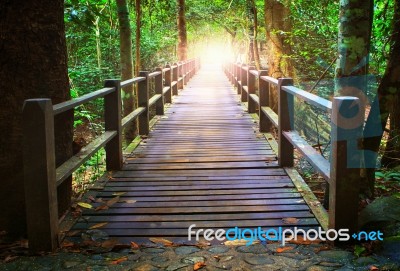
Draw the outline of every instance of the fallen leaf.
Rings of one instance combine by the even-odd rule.
[[[379,268],[373,265],[372,264],[369,268],[370,271],[378,271],[379,269]]]
[[[95,209],[95,211],[106,210],[110,208],[106,205],[102,205],[98,207]]]
[[[319,253],[321,251],[325,251],[330,250],[332,249],[328,246],[321,246],[323,247],[319,247],[315,249],[314,250],[315,253]]]
[[[205,266],[207,265],[203,262],[198,262],[194,264],[193,269],[195,271],[200,269]]]
[[[207,247],[211,245],[209,242],[201,241],[199,242],[195,245],[195,246],[199,248],[203,248]]]
[[[123,202],[131,204],[138,202],[135,200],[126,200]]]
[[[81,207],[88,209],[92,209],[93,207],[91,204],[83,202],[78,202],[77,205],[79,205]]]
[[[297,236],[297,240],[293,239],[288,241],[289,243],[298,244],[308,245],[311,244],[317,244],[322,242],[322,240],[318,239],[310,241],[312,240],[309,240],[305,239],[301,236]]]
[[[108,224],[108,222],[102,222],[104,223],[99,223],[88,228],[91,229],[95,229],[100,228]]]
[[[116,192],[111,195],[115,196],[120,196],[125,194],[128,192]]]
[[[75,231],[71,231],[67,232],[66,236],[70,237],[75,236],[81,233],[81,230],[73,230]]]
[[[130,244],[132,249],[135,250],[139,249],[140,247],[138,244],[132,241],[131,242]]]
[[[61,245],[62,248],[68,248],[76,246],[74,245],[76,244],[68,240],[64,240],[62,244]]]
[[[88,199],[93,202],[96,202],[95,198],[93,196],[89,196]]]
[[[149,238],[150,241],[154,243],[159,243],[164,245],[165,246],[173,246],[174,244],[173,242],[162,238]]]
[[[240,246],[247,245],[249,241],[244,239],[235,239],[237,240],[230,241],[226,241],[225,240],[224,245],[229,246]],[[259,240],[255,240],[250,244],[256,244],[261,242]]]
[[[103,242],[102,241],[101,247],[111,249],[115,247],[115,245],[119,242],[115,239],[111,239],[107,240]]]
[[[291,247],[280,247],[276,249],[277,254],[278,253],[281,253],[287,251],[293,250],[295,248]]]
[[[128,260],[128,258],[129,257],[125,256],[123,257],[122,257],[112,261],[111,264],[119,264],[120,263]]]
[[[299,219],[292,217],[287,217],[289,218],[284,218],[282,219],[283,223],[288,224],[297,224],[299,220]]]
[[[118,196],[106,202],[106,204],[109,208],[110,207],[119,201],[120,197]]]

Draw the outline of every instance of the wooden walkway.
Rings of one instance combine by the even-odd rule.
[[[258,133],[257,125],[249,115],[244,112],[235,92],[221,70],[204,66],[179,95],[163,117],[153,128],[148,138],[144,140],[126,161],[123,170],[112,173],[112,178],[96,196],[106,201],[115,199],[119,201],[105,210],[85,210],[82,217],[73,228],[84,230],[103,222],[108,222],[99,229],[124,242],[134,241],[145,242],[150,237],[164,237],[170,240],[187,240],[188,228],[191,224],[196,224],[196,228],[222,228],[226,229],[237,226],[251,228],[261,226],[265,228],[272,227],[291,227],[298,226],[303,228],[318,227],[318,222],[284,170],[277,166],[276,156],[262,134]]]

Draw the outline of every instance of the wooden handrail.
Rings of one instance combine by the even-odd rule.
[[[360,134],[363,121],[361,117],[346,118],[342,115],[343,109],[358,105],[360,112],[363,111],[359,99],[355,97],[335,97],[330,101],[293,86],[292,78],[274,78],[267,75],[267,71],[258,71],[244,64],[238,63],[230,63],[224,66],[225,72],[229,80],[236,88],[242,102],[248,102],[248,112],[259,114],[259,122],[260,132],[271,132],[274,127],[278,129],[278,161],[280,166],[287,167],[293,166],[293,147],[297,149],[324,178],[329,183],[329,223],[321,226],[325,228],[341,229],[346,228],[354,232],[357,228],[357,220],[359,171],[361,156],[357,143]],[[294,97],[331,114],[331,159],[327,160],[302,138],[294,129]],[[270,93],[274,88],[278,95],[278,113],[273,112],[269,99]],[[254,90],[257,86],[259,95],[255,95]]]
[[[149,134],[149,107],[156,105],[156,115],[164,115],[164,103],[171,103],[173,95],[178,95],[177,83],[179,77],[182,85],[194,75],[200,66],[199,59],[192,59],[172,66],[167,65],[163,68],[158,68],[153,72],[140,72],[140,76],[123,81],[117,80],[106,80],[104,88],[65,102],[53,105],[50,99],[33,99],[25,100],[23,110],[23,143],[24,155],[23,159],[24,169],[23,168],[29,244],[31,252],[48,251],[54,251],[59,245],[58,229],[57,188],[66,179],[78,168],[103,146],[106,151],[106,167],[108,171],[121,169],[123,164],[122,141],[122,129],[133,120],[138,119],[139,135],[145,135]],[[97,98],[104,98],[104,108],[105,132],[96,138],[78,153],[70,158],[57,168],[55,166],[54,116],[61,113],[72,110]],[[134,84],[138,84],[138,106],[135,110],[123,118],[121,116],[122,111],[121,88]],[[154,80],[155,86],[155,95],[149,98],[149,88],[150,80]]]

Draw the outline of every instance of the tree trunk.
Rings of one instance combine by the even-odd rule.
[[[378,88],[378,92],[370,111],[364,131],[364,149],[371,151],[365,153],[370,155],[364,159],[370,159],[372,164],[376,164],[377,155],[385,126],[390,114],[391,128],[389,138],[389,143],[386,149],[389,152],[384,155],[382,163],[391,166],[398,165],[399,161],[399,128],[400,118],[399,114],[400,106],[400,0],[395,0],[394,13],[390,43],[391,45],[386,69]],[[370,194],[373,195],[375,179],[374,172],[374,167],[367,170],[367,181],[366,185]]]
[[[186,28],[185,7],[185,0],[177,0],[178,8],[177,24],[178,32],[178,49],[177,53],[179,61],[183,61],[187,59],[187,33]]]
[[[373,0],[362,0],[350,1],[340,0],[338,42],[338,56],[335,73],[335,86],[337,95],[344,96],[354,96],[359,98],[361,102],[358,115],[364,116],[364,111],[368,101],[366,94],[367,92],[368,66],[372,24],[373,14]],[[360,172],[360,176],[365,179],[366,172],[363,168],[368,168],[367,162],[369,164],[372,158],[368,157],[369,152],[365,152],[364,163],[359,164]],[[361,193],[368,194],[365,180],[360,183]]]
[[[141,0],[136,0],[135,3],[136,23],[136,31],[135,50],[135,75],[138,77],[141,66],[140,44],[141,34]]]
[[[258,44],[257,40],[258,36],[258,23],[257,12],[257,8],[255,4],[255,0],[248,0],[249,9],[250,15],[251,26],[250,30],[251,30],[249,34],[250,34],[252,39],[251,44],[252,56],[256,69],[259,70],[261,69],[259,52],[258,49]]]
[[[25,234],[26,228],[22,162],[22,139],[21,120],[24,99],[41,97],[52,98],[53,105],[70,99],[64,24],[64,10],[63,1],[59,0],[27,1],[20,0],[10,1],[0,0],[0,60],[0,90],[0,169],[1,175],[0,204],[3,208],[0,218],[0,228],[8,231],[11,235],[18,236]],[[73,112],[69,111],[55,118],[56,161],[57,167],[72,155],[72,136]],[[58,199],[60,214],[69,206],[71,197],[71,177],[58,188]]]
[[[286,4],[288,3],[284,1],[284,4],[277,0],[265,0],[265,15],[266,35],[267,39],[266,42],[266,47],[268,67],[268,75],[276,78],[285,77],[290,77],[295,78],[295,70],[290,57],[291,57],[292,51],[290,44],[290,38],[288,35],[292,29],[292,25],[290,19],[290,11]],[[272,91],[270,99],[272,110],[277,111],[277,94]]]
[[[129,79],[133,77],[133,70],[132,47],[132,41],[128,7],[126,1],[127,0],[117,0],[118,18],[119,22],[120,52],[121,74],[121,79],[125,80]],[[124,117],[130,113],[134,110],[135,100],[134,92],[133,86],[128,86],[123,89],[123,105]],[[125,139],[128,144],[134,139],[136,123],[132,123],[126,127],[124,133]]]

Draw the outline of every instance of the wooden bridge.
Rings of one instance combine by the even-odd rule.
[[[103,145],[106,149],[108,174],[102,178],[91,195],[103,200],[94,204],[94,209],[84,209],[82,216],[72,228],[74,232],[84,232],[102,223],[101,230],[123,242],[146,242],[149,237],[166,237],[171,241],[188,240],[188,226],[196,223],[196,228],[227,229],[236,226],[250,228],[262,227],[305,228],[355,228],[355,190],[348,187],[354,184],[344,178],[352,171],[348,167],[347,145],[340,138],[346,132],[339,128],[342,121],[350,121],[338,117],[340,109],[346,101],[357,102],[356,98],[338,98],[331,102],[294,87],[291,79],[275,79],[265,76],[265,71],[257,71],[245,65],[227,64],[224,68],[226,76],[220,67],[204,66],[201,70],[198,59],[160,68],[151,73],[141,72],[140,76],[123,82],[116,80],[107,81],[105,88],[71,101],[52,106],[49,100],[41,99],[27,100],[24,107],[25,125],[25,148],[36,152],[26,151],[24,158],[26,165],[24,169],[28,218],[28,231],[31,251],[54,250],[59,243],[59,224],[56,203],[56,187]],[[52,116],[99,97],[105,98],[105,133],[91,143],[80,152],[58,168],[54,167],[54,139]],[[292,129],[294,96],[332,113],[332,158],[330,164]],[[330,184],[330,209],[329,216],[293,167],[293,147],[297,148],[324,177]],[[123,158],[121,143],[121,130],[134,119],[138,120],[139,132],[143,139],[133,152]],[[138,84],[138,108],[121,120],[121,106],[120,89],[130,84]],[[268,91],[279,91],[279,113],[274,113],[268,105]],[[157,115],[163,115],[154,125],[150,125],[149,110],[154,104]],[[278,129],[278,144],[268,132],[275,124]],[[154,81],[155,95],[149,98],[149,85]],[[164,104],[174,100],[172,104],[164,111]],[[257,118],[248,113],[259,113]]]

